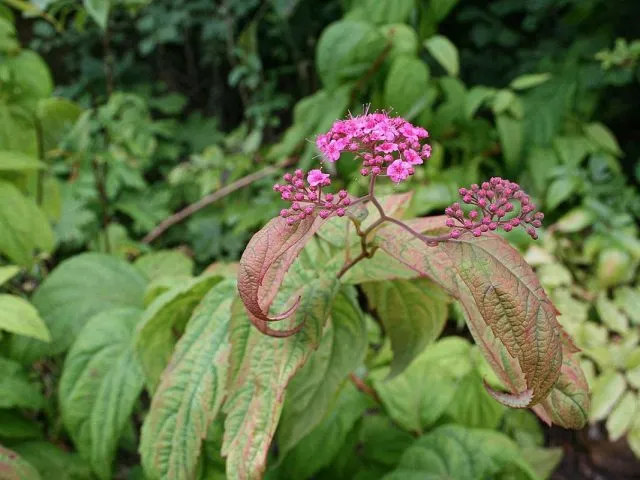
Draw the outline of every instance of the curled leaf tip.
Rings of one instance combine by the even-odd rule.
[[[528,389],[522,392],[515,394],[505,392],[501,392],[494,389],[483,379],[484,386],[488,393],[498,402],[508,407],[515,408],[527,408],[531,403],[534,394],[533,389]]]
[[[301,300],[301,296],[298,296],[296,300],[293,305],[284,312],[276,315],[266,316],[263,320],[267,322],[278,321],[284,320],[284,319],[288,318],[295,312],[299,305]]]
[[[304,325],[304,323],[301,323],[294,327],[290,329],[284,330],[278,330],[270,328],[266,323],[253,318],[251,318],[252,324],[261,332],[266,335],[276,338],[285,338],[294,335],[300,331]]]

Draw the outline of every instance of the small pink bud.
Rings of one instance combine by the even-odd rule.
[[[467,189],[465,188],[460,188],[459,190],[459,194],[462,196],[466,195],[467,193]]]
[[[369,170],[366,168],[364,168],[360,170],[361,175],[366,176],[369,174]]]
[[[341,199],[345,199],[347,196],[348,195],[346,191],[344,190],[340,190],[338,193],[339,198]]]
[[[482,233],[483,232],[487,232],[489,229],[489,227],[488,226],[483,224],[479,227]]]
[[[485,190],[489,190],[491,187],[490,183],[486,182],[483,182],[482,184],[482,188]]]
[[[304,194],[299,192],[294,195],[295,200],[299,201],[303,201],[304,199]]]
[[[535,213],[534,218],[538,220],[543,220],[544,218],[544,213],[540,212],[536,212],[538,213]]]
[[[345,215],[345,210],[342,208],[338,208],[336,211],[337,216],[342,217]]]
[[[477,228],[473,230],[472,233],[474,237],[478,237],[481,236],[482,232],[479,228]]]
[[[469,213],[469,217],[473,220],[477,219],[478,215],[479,215],[478,211],[474,210],[473,210]]]
[[[304,208],[304,213],[307,215],[311,215],[313,212],[313,207],[309,207],[311,206]]]
[[[291,174],[290,173],[286,173],[283,177],[283,179],[287,182],[291,182],[292,178],[293,178]]]
[[[488,226],[489,230],[491,230],[493,231],[497,229],[498,225],[497,223],[493,222],[491,222]]]
[[[284,218],[288,217],[289,213],[290,212],[286,209],[282,209],[280,212],[280,216]]]
[[[478,200],[478,204],[481,208],[485,208],[487,204],[487,201],[483,198],[482,198]]]
[[[541,221],[539,220],[533,220],[533,222],[531,222],[532,226],[536,228],[540,228],[542,225]]]
[[[381,172],[381,168],[377,166],[374,166],[371,171],[373,175],[379,175]]]
[[[351,200],[348,198],[344,198],[343,203],[342,201],[343,205],[347,206],[351,204]]]
[[[463,197],[463,201],[468,204],[472,202],[472,196],[470,195],[466,195]]]
[[[513,228],[511,224],[506,224],[502,226],[502,227],[505,232],[510,232],[512,229]]]
[[[299,178],[302,178],[303,176],[303,171],[300,169],[296,169],[295,172],[295,176]]]
[[[333,194],[329,193],[327,194],[326,194],[325,198],[327,202],[331,202],[335,199],[334,198]]]
[[[452,218],[448,218],[445,223],[449,227],[453,227],[455,224],[454,220]]]
[[[519,218],[514,218],[510,220],[510,224],[514,227],[515,227],[519,226],[521,222]]]
[[[292,217],[290,217],[286,219],[286,223],[290,226],[294,224],[296,222],[296,218]]]
[[[451,230],[450,237],[453,239],[458,239],[460,237],[461,233],[459,230],[453,230],[452,232]]]
[[[301,207],[299,203],[295,202],[292,205],[292,210],[297,211],[301,210]]]
[[[330,212],[326,210],[322,210],[319,212],[319,216],[323,219],[327,219],[329,217],[330,213]]]

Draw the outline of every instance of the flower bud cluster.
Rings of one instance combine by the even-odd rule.
[[[460,188],[459,193],[463,203],[476,207],[467,213],[462,210],[461,205],[457,202],[444,210],[447,217],[447,226],[454,228],[450,233],[452,240],[460,237],[464,231],[470,231],[474,236],[478,237],[487,232],[501,229],[508,232],[519,226],[524,228],[529,235],[534,239],[538,238],[536,229],[541,227],[544,214],[536,211],[536,207],[530,200],[529,196],[522,190],[518,184],[495,176],[488,182],[484,182],[480,185],[474,184],[469,188]]]
[[[341,189],[337,194],[325,193],[321,190],[331,184],[330,176],[318,169],[312,170],[306,176],[302,170],[298,169],[292,173],[288,173],[283,176],[283,183],[274,185],[273,189],[281,194],[282,199],[291,203],[291,207],[280,211],[280,216],[286,219],[287,224],[292,225],[316,213],[324,220],[334,213],[338,216],[344,216],[346,207],[350,205],[351,201],[346,191]]]

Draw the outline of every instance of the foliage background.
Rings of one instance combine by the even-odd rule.
[[[475,406],[456,404],[437,418],[409,418],[402,412],[427,393],[370,379],[383,405],[369,405],[344,386],[334,411],[345,412],[342,440],[353,455],[342,458],[329,448],[320,466],[305,464],[305,448],[313,452],[314,438],[304,440],[285,461],[274,450],[269,472],[275,478],[305,478],[311,474],[352,478],[379,478],[402,467],[401,459],[417,432],[423,439],[439,428],[482,427],[502,431],[529,453],[518,453],[533,465],[559,460],[560,451],[541,448],[564,445],[561,473],[589,478],[637,474],[640,446],[640,364],[637,269],[640,258],[638,231],[640,166],[640,44],[636,19],[640,13],[638,2],[591,0],[232,0],[124,1],[5,0],[0,11],[0,312],[0,443],[25,459],[45,478],[92,478],[144,478],[138,451],[141,426],[151,405],[150,397],[179,337],[200,325],[190,315],[214,283],[206,273],[231,271],[251,235],[282,208],[270,188],[283,163],[309,168],[317,153],[309,140],[349,111],[387,108],[430,130],[435,155],[409,186],[415,190],[406,215],[435,214],[455,199],[457,188],[496,174],[521,182],[543,208],[548,228],[535,246],[525,236],[509,238],[526,256],[563,315],[559,319],[582,348],[581,362],[593,390],[592,428],[578,434],[541,430],[532,415],[505,413],[464,380],[484,372],[471,351],[468,369],[450,374],[462,385],[457,397],[475,398]],[[372,318],[386,320],[364,287],[359,291],[369,340],[365,364],[370,370],[391,362],[390,339]],[[431,343],[445,330],[435,346],[468,337],[456,307],[434,300],[431,321],[447,326],[433,329]],[[200,479],[222,475],[219,422],[212,424],[197,467]],[[175,212],[239,181],[241,187],[156,235],[153,229]],[[138,364],[129,339],[147,323],[156,324],[150,352],[163,361]],[[354,194],[364,191],[355,167],[344,159],[335,166],[338,180]],[[409,385],[418,368],[430,354],[427,350],[404,371]],[[390,397],[405,399],[399,409],[385,401],[385,388]],[[142,463],[150,479],[155,476],[143,450]],[[109,396],[119,393],[122,403],[115,407]],[[263,173],[246,183],[241,179],[257,171]],[[449,378],[436,381],[447,392]],[[96,376],[82,377],[89,364]],[[100,425],[108,411],[110,425]]]

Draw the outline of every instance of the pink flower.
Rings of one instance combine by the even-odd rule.
[[[410,163],[399,160],[395,160],[387,169],[387,174],[392,181],[396,183],[406,180],[409,176],[412,170]]]
[[[309,172],[307,176],[307,182],[312,186],[317,186],[327,185],[331,182],[329,179],[330,175],[325,173],[318,169],[314,169]]]
[[[412,165],[418,165],[423,163],[423,161],[419,154],[414,150],[412,149],[408,149],[403,152],[403,153],[405,160]]]
[[[376,150],[379,151],[386,153],[390,153],[398,150],[398,145],[394,143],[388,142],[386,142],[379,145],[376,148]]]

